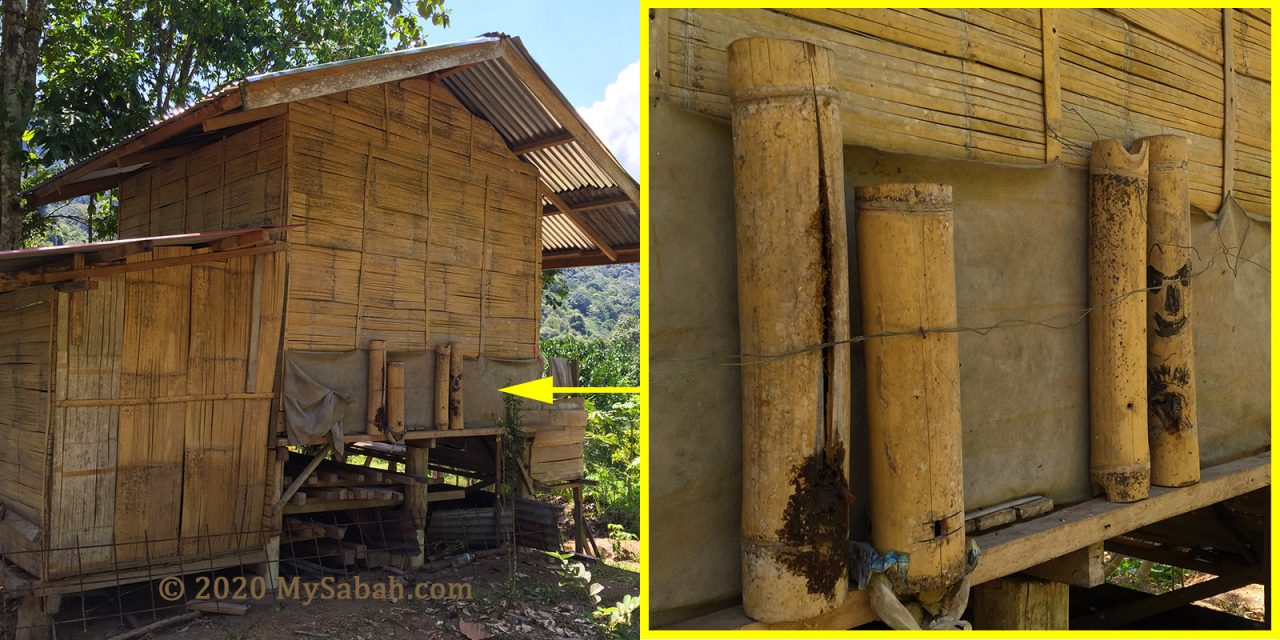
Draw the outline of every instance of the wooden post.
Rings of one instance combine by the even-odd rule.
[[[410,567],[415,568],[420,567],[425,559],[425,536],[428,512],[428,485],[420,482],[412,482],[404,485],[404,507],[412,517],[419,548],[419,554],[410,559]],[[406,473],[411,475],[430,476],[429,461],[430,448],[426,445],[418,446],[414,443],[407,443],[405,450]]]
[[[742,506],[743,604],[746,614],[762,622],[797,620],[819,615],[838,606],[847,595],[848,488],[849,396],[850,379],[848,275],[841,128],[831,52],[807,42],[748,38],[729,45],[728,76],[732,104],[740,334],[743,407],[743,502]]]
[[[463,354],[460,345],[453,345],[450,352],[448,408],[449,412],[448,428],[455,430],[464,429],[463,390]]]
[[[1199,481],[1200,473],[1196,405],[1194,355],[1192,342],[1190,281],[1191,273],[1190,205],[1188,191],[1188,141],[1184,136],[1160,135],[1141,139],[1149,149],[1149,190],[1147,210],[1147,276],[1149,286],[1164,285],[1163,289],[1149,292],[1147,299],[1147,338],[1148,430],[1150,441],[1151,484],[1172,487],[1186,486]]]
[[[405,433],[404,414],[404,362],[394,361],[387,364],[386,373],[386,424],[388,432],[395,441],[399,441],[403,439]]]
[[[449,406],[450,384],[451,350],[450,344],[436,346],[435,368],[435,403],[434,424],[436,429],[449,429]]]
[[[381,438],[383,434],[379,423],[385,420],[385,365],[386,359],[385,340],[369,340],[368,347],[368,396],[366,433],[376,438]]]
[[[1147,427],[1146,356],[1146,266],[1148,146],[1141,142],[1131,155],[1118,140],[1110,139],[1093,143],[1090,166],[1089,249],[1089,321],[1091,480],[1113,502],[1132,502],[1148,497],[1150,470]]]
[[[60,595],[43,596],[33,595],[19,597],[15,620],[15,628],[14,640],[52,640],[55,636],[52,616],[58,612],[61,599]]]
[[[587,532],[584,519],[583,498],[582,487],[580,483],[574,483],[572,486],[574,521],[575,525],[575,553],[585,554],[587,550],[586,540],[587,536]]]
[[[1067,630],[1069,625],[1069,587],[1063,583],[1045,581],[1018,575],[1013,575],[974,586],[974,629],[979,630]]]
[[[917,593],[930,601],[962,577],[965,566],[962,441],[959,386],[958,333],[929,330],[956,326],[956,303],[952,188],[941,184],[887,184],[856,189],[858,265],[864,332],[871,337],[865,343],[870,462],[870,495],[872,542],[879,552],[909,552],[908,570],[888,574],[898,595]],[[906,335],[873,337],[881,333],[902,333]]]

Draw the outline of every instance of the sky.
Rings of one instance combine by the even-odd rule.
[[[638,2],[606,0],[447,0],[445,6],[451,10],[451,26],[446,29],[428,25],[426,41],[429,45],[461,40],[496,31],[519,37],[532,56],[624,166],[634,176],[639,176],[639,56],[641,17]]]

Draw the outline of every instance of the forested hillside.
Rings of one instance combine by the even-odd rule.
[[[618,329],[620,324],[634,322],[638,328],[639,310],[639,264],[621,264],[558,270],[547,284],[548,292],[544,299],[541,335],[543,339],[568,336],[583,337],[604,337]]]

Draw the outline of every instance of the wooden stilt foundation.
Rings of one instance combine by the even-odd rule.
[[[1113,502],[1131,502],[1147,498],[1150,481],[1150,459],[1147,424],[1148,407],[1146,389],[1147,313],[1146,276],[1147,233],[1148,146],[1140,141],[1135,152],[1130,154],[1118,140],[1099,140],[1093,145],[1090,166],[1089,246],[1089,322],[1091,481]]]
[[[410,559],[410,567],[415,568],[420,567],[425,559],[425,533],[428,511],[427,485],[419,482],[415,482],[404,486],[404,507],[412,517],[419,548],[419,554]],[[405,448],[406,473],[414,475],[430,476],[429,461],[429,445],[418,446],[414,443],[410,443]]]
[[[381,438],[383,434],[380,424],[380,420],[385,420],[385,375],[386,353],[384,340],[370,340],[368,344],[368,388],[367,421],[366,433],[376,438]]]
[[[1190,278],[1191,270],[1190,208],[1188,190],[1188,140],[1181,136],[1161,135],[1141,139],[1149,149],[1149,177],[1147,215],[1147,286],[1164,286],[1147,295],[1147,357],[1148,431],[1150,442],[1151,484],[1178,488],[1196,483],[1200,476],[1198,437],[1196,422],[1195,370],[1192,339]]]
[[[1064,583],[1044,581],[1019,575],[1013,575],[984,583],[975,587],[973,596],[974,630],[1067,630],[1069,625],[1069,586]]]
[[[929,330],[956,326],[956,294],[951,186],[938,184],[887,184],[856,189],[857,249],[865,341],[869,433],[872,541],[879,552],[897,551],[910,553],[906,571],[890,571],[889,576],[897,594],[920,593],[923,599],[935,598],[962,577],[965,567],[962,440],[959,387],[958,333]],[[878,333],[905,334],[876,337]]]
[[[842,603],[847,593],[848,488],[849,376],[847,251],[843,187],[842,145],[831,52],[808,43],[753,38],[736,41],[729,46],[728,76],[732,100],[740,328],[743,395],[743,503],[742,508],[743,604],[748,616],[766,622],[803,619],[824,613]]]
[[[434,421],[436,429],[448,429],[449,421],[449,407],[451,348],[449,344],[436,346],[435,367],[435,387],[434,396],[435,406]]]

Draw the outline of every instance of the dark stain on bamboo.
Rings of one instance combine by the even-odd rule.
[[[788,501],[784,515],[784,526],[776,532],[780,541],[790,547],[779,555],[780,562],[791,571],[806,578],[807,589],[810,594],[832,597],[838,580],[844,579],[846,567],[848,506],[853,497],[845,480],[841,467],[831,465],[824,453],[815,453],[806,457],[803,462],[792,469],[791,483],[794,491]],[[844,447],[838,443],[834,448],[835,458],[843,460]]]
[[[1191,384],[1189,369],[1183,365],[1173,368],[1163,364],[1148,369],[1148,391],[1151,423],[1149,425],[1149,430],[1161,429],[1170,434],[1174,434],[1191,429],[1194,425],[1185,415],[1185,409],[1188,404],[1184,390]]]

